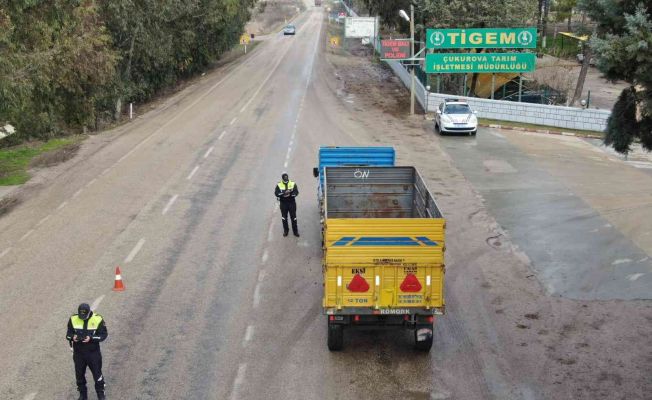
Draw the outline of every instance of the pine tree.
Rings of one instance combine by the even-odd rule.
[[[605,139],[605,144],[614,146],[616,150],[622,153],[629,153],[633,141],[638,139],[646,150],[652,151],[652,1],[643,2],[634,0],[580,0],[579,7],[587,12],[591,19],[598,24],[598,34],[592,39],[590,44],[597,60],[597,66],[609,81],[623,80],[631,85],[623,92],[614,107]],[[632,121],[624,121],[625,117]]]

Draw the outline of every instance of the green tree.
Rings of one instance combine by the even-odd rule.
[[[652,1],[618,0],[580,0],[578,6],[586,12],[590,18],[598,24],[597,34],[591,40],[590,44],[597,61],[597,66],[607,79],[612,81],[623,80],[631,85],[625,89],[614,106],[606,131],[605,144],[614,146],[615,150],[624,153],[628,153],[634,140],[638,139],[646,150],[652,151]],[[632,119],[624,124],[623,118]]]
[[[567,29],[569,32],[573,29],[571,25],[573,12],[577,4],[577,0],[555,0],[552,9],[555,13],[555,20],[558,22],[567,21]]]
[[[94,1],[88,0],[75,2],[63,1],[0,1],[0,24],[3,28],[0,37],[0,121],[9,121],[18,128],[18,134],[12,137],[17,140],[35,137],[44,137],[62,132],[68,127],[80,128],[94,123],[96,109],[95,104],[105,85],[113,80],[117,55],[111,50],[111,39],[105,30]]]

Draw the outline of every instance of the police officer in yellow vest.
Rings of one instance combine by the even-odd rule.
[[[88,304],[83,303],[78,306],[78,313],[74,315],[69,319],[66,337],[70,344],[73,350],[73,357],[75,368],[77,386],[80,393],[79,400],[88,400],[85,374],[87,366],[91,371],[95,385],[98,400],[105,400],[104,388],[105,384],[101,369],[102,369],[102,358],[100,350],[100,343],[106,339],[108,335],[106,325],[102,317],[98,314],[92,312]]]
[[[282,220],[284,232],[283,236],[287,236],[289,231],[288,220],[287,222],[288,212],[290,217],[294,236],[299,237],[299,234],[296,215],[296,203],[295,199],[299,194],[298,187],[295,182],[289,180],[288,174],[284,172],[281,177],[282,178],[275,188],[275,194],[280,203],[280,208],[282,215]]]

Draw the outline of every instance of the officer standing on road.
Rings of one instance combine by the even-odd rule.
[[[105,384],[101,369],[102,369],[102,358],[100,350],[100,342],[104,341],[108,336],[108,332],[103,318],[98,314],[92,312],[90,306],[85,303],[81,303],[78,308],[78,313],[74,315],[69,319],[66,337],[70,344],[73,350],[73,357],[75,369],[77,386],[80,393],[79,400],[88,400],[85,374],[87,366],[91,371],[95,385],[98,400],[105,400],[105,395],[104,390]]]
[[[284,232],[283,236],[287,236],[289,232],[289,228],[287,219],[289,213],[291,220],[293,233],[295,237],[299,237],[296,214],[296,203],[295,199],[299,194],[298,188],[295,182],[289,180],[288,173],[284,172],[281,177],[282,178],[275,188],[275,194],[280,203],[280,208],[282,215],[282,220]]]

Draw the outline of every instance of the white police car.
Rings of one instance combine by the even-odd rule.
[[[436,112],[434,122],[435,130],[441,134],[452,133],[462,133],[472,135],[476,135],[478,126],[478,121],[476,116],[476,112],[471,109],[466,101],[455,99],[445,99],[439,106]]]

